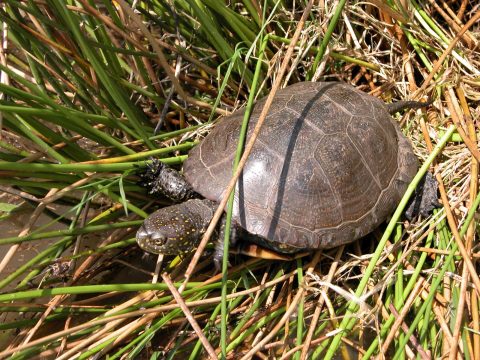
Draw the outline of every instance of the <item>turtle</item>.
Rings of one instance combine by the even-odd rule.
[[[309,249],[328,249],[352,242],[372,232],[393,212],[417,171],[418,163],[410,142],[403,134],[391,114],[407,108],[419,108],[430,104],[425,102],[403,101],[388,104],[343,82],[299,82],[277,91],[267,116],[237,184],[233,212],[233,239],[244,239],[281,253],[292,253]],[[171,255],[184,254],[195,248],[208,225],[232,175],[232,166],[245,109],[234,112],[219,122],[200,144],[193,148],[184,164],[182,174],[158,161],[154,162],[142,177],[142,184],[148,188],[151,194],[163,194],[177,203],[157,210],[144,221],[136,235],[137,244],[146,252]],[[426,215],[436,204],[436,188],[429,182],[427,188],[430,195],[411,203]],[[247,140],[251,135],[266,99],[264,98],[254,105],[247,132]],[[218,267],[223,251],[223,236],[219,236],[214,259]]]

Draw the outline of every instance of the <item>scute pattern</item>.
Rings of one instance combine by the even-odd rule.
[[[366,116],[353,118],[346,128],[347,135],[356,148],[377,183],[382,189],[388,186],[391,179],[391,167],[385,167],[385,164],[395,164],[397,157],[397,137],[394,128],[390,122],[382,121],[386,124],[377,121],[374,117],[370,118]],[[382,154],[381,158],[378,154]]]
[[[319,144],[315,156],[318,161],[327,174],[331,187],[337,192],[340,206],[342,210],[342,221],[354,221],[365,215],[365,209],[369,209],[373,207],[381,191],[363,160],[361,155],[346,135],[339,134],[334,136],[328,136],[326,140]]]
[[[344,83],[302,82],[278,91],[237,187],[234,212],[234,219],[249,232],[271,242],[271,247],[282,250],[286,246],[301,248],[327,248],[350,242],[370,232],[382,222],[397,204],[416,170],[416,159],[407,140],[401,133],[381,101]],[[232,174],[232,164],[244,111],[238,111],[221,121],[199,146],[193,149],[184,165],[184,175],[195,190],[210,200],[219,201]],[[252,114],[247,137],[250,137],[265,102],[264,98],[257,103]]]

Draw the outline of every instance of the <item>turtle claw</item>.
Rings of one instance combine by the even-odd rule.
[[[222,240],[217,241],[215,245],[215,248],[213,256],[214,268],[214,274],[217,274],[222,272],[223,258],[224,258],[223,253],[224,249],[223,248],[223,237]],[[229,262],[228,263],[228,267],[230,267],[231,266]]]
[[[222,266],[224,254],[225,229],[226,223],[226,216],[225,214],[221,217],[219,228],[217,234],[217,238],[215,242],[215,247],[213,257],[215,268],[215,273],[218,273],[222,271]],[[234,246],[238,238],[237,229],[236,225],[232,223],[230,230],[229,245]],[[230,266],[230,264],[227,265]]]
[[[218,254],[214,254],[213,263],[214,261],[214,273],[215,275],[221,273],[222,271],[223,254],[219,259],[216,255]]]
[[[416,189],[413,197],[410,201],[405,212],[406,218],[410,221],[420,215],[425,218],[429,216],[433,209],[441,206],[438,200],[438,184],[436,180],[430,172],[427,172],[420,182]]]

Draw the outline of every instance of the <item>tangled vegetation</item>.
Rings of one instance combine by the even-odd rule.
[[[479,277],[477,271],[478,195],[478,131],[480,72],[478,5],[475,1],[378,1],[197,0],[117,1],[6,0],[0,4],[3,41],[0,54],[0,114],[1,118],[0,165],[2,234],[0,270],[1,358],[22,359],[150,358],[165,359],[227,358],[330,359],[337,353],[346,358],[416,358],[480,359]],[[144,255],[135,244],[134,234],[144,217],[167,200],[149,198],[138,184],[136,173],[152,156],[179,168],[191,148],[214,126],[213,121],[285,85],[305,80],[346,82],[387,102],[403,99],[434,101],[427,110],[410,111],[396,117],[422,163],[417,179],[430,170],[439,182],[442,206],[428,218],[409,223],[399,216],[417,181],[413,183],[389,223],[362,241],[345,247],[298,256],[290,261],[274,261],[231,254],[229,271],[215,275],[209,247],[192,258],[165,257],[162,263]]]

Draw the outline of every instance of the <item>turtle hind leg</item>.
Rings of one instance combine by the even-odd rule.
[[[147,168],[144,172],[139,174],[140,178],[139,185],[146,188],[149,194],[156,196],[162,195],[176,202],[181,202],[191,198],[197,197],[197,195],[190,185],[185,179],[182,174],[166,165],[157,159],[153,159],[150,163],[147,164]]]
[[[405,212],[405,215],[408,220],[411,220],[419,215],[423,217],[428,217],[434,208],[441,206],[438,200],[438,184],[436,180],[430,172],[427,172],[420,182],[416,189],[413,197],[407,205],[407,208]]]

